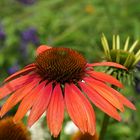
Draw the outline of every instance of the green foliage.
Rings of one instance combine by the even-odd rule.
[[[90,62],[96,61],[100,61],[104,57],[103,52],[101,46],[100,37],[103,32],[109,39],[111,42],[113,34],[119,34],[123,42],[127,36],[131,37],[133,41],[140,38],[140,13],[139,15],[140,7],[140,1],[138,0],[81,0],[73,1],[75,0],[37,0],[32,4],[29,5],[20,3],[18,0],[0,0],[0,25],[3,30],[5,34],[5,39],[0,40],[0,68],[1,66],[0,78],[1,82],[9,74],[8,69],[17,64],[19,69],[33,61],[35,56],[34,55],[36,47],[41,44],[45,44],[57,47],[62,46],[72,48],[77,50],[83,54]],[[136,112],[126,110],[122,117],[124,118],[122,123],[117,123],[112,121],[112,125],[110,127],[106,138],[112,140],[125,140],[123,139],[132,140],[140,140],[140,134],[139,132],[140,128],[140,122],[139,124],[140,116],[140,104],[138,99],[140,95],[136,95],[133,89],[135,87],[126,87],[127,90],[124,94],[127,92],[127,97],[133,96],[135,100],[136,107],[138,108]],[[37,32],[35,35],[39,41],[38,43],[35,43],[31,36],[31,40],[26,41],[22,38],[21,34],[30,28],[34,28]],[[102,112],[96,109],[97,119],[97,128],[100,128],[102,116],[103,116]],[[64,140],[70,137],[63,132],[62,133],[62,137]],[[128,117],[128,121],[124,119]],[[21,49],[22,44],[24,47]]]

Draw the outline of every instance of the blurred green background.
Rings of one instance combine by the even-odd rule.
[[[0,82],[9,75],[20,69],[24,66],[34,61],[35,55],[35,50],[40,44],[44,44],[53,46],[58,47],[62,46],[72,48],[82,53],[86,57],[89,62],[94,62],[103,60],[104,55],[100,39],[102,33],[104,33],[111,42],[113,34],[119,34],[121,38],[121,41],[123,44],[127,36],[130,36],[132,42],[137,39],[140,39],[140,0],[71,0],[4,0],[0,0]],[[137,111],[132,111],[126,108],[126,112],[122,114],[122,122],[116,123],[116,121],[112,120],[107,132],[106,139],[115,140],[140,140],[140,80],[140,68],[138,67],[135,78],[135,85],[126,86],[125,90],[123,92],[129,99],[133,101],[137,108]],[[94,107],[96,111],[97,121],[97,131],[99,132],[103,115],[104,114]],[[70,136],[63,131],[62,134],[62,140],[70,139]],[[66,117],[65,122],[70,119]]]

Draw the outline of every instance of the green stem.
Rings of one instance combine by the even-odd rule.
[[[104,117],[101,129],[99,137],[99,140],[104,140],[105,138],[105,133],[106,135],[107,128],[109,124],[109,119],[110,117],[106,114],[105,113]],[[113,85],[111,87],[116,90],[119,91],[120,89]],[[113,76],[118,80],[116,77],[116,75],[115,77],[112,73],[112,77]]]
[[[51,136],[51,140],[60,140],[60,135],[59,133],[58,137],[55,137]]]
[[[109,116],[105,114],[104,117],[103,121],[102,126],[99,137],[99,140],[104,140],[105,135],[107,130],[107,127],[109,123],[109,119],[110,117]]]

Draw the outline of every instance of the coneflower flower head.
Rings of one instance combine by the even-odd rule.
[[[25,125],[21,122],[16,123],[16,125],[13,121],[13,118],[11,117],[7,117],[9,118],[5,118],[1,120],[0,121],[0,140],[31,140],[29,134],[29,133]]]
[[[124,66],[128,69],[127,71],[125,70],[115,69],[117,70],[110,68],[106,70],[111,74],[115,76],[116,74],[116,78],[120,80],[124,80],[129,82],[132,81],[133,77],[134,67],[135,69],[136,65],[140,60],[140,49],[136,48],[138,47],[138,40],[137,40],[130,46],[129,47],[129,42],[130,38],[128,37],[125,42],[123,47],[120,43],[120,39],[119,35],[115,36],[116,35],[113,35],[112,44],[112,46],[110,46],[107,40],[107,39],[104,34],[103,34],[101,38],[102,45],[104,50],[105,56],[106,61],[109,61],[118,63]]]
[[[121,94],[106,84],[109,83],[115,86],[122,88],[123,86],[120,82],[111,76],[107,74],[100,72],[96,72],[93,67],[98,66],[111,66],[120,68],[127,69],[121,65],[111,62],[92,63],[88,63],[84,57],[79,53],[74,50],[67,48],[54,48],[47,46],[42,45],[36,50],[37,55],[34,63],[28,65],[21,70],[17,72],[5,79],[4,84],[0,89],[0,99],[1,99],[10,94],[12,94],[4,104],[0,112],[2,116],[14,106],[21,101],[17,111],[14,117],[14,121],[16,122],[22,119],[27,112],[27,111],[31,109],[28,119],[28,125],[31,126],[39,119],[44,112],[47,112],[46,118],[48,126],[53,136],[57,137],[61,130],[64,116],[64,112],[65,106],[69,115],[72,120],[83,133],[88,133],[94,136],[95,130],[95,114],[93,109],[87,97],[99,108],[104,112],[120,122],[121,118],[116,110],[124,111],[124,105],[132,109],[135,109],[135,106]]]
[[[71,49],[65,48],[52,48],[54,49],[49,49],[49,50],[42,53],[38,55],[35,62],[37,69],[38,72],[41,76],[49,81],[55,81],[59,83],[64,84],[67,82],[69,83],[73,82],[77,82],[82,79],[85,73],[85,70],[87,62],[83,56],[77,52]]]
[[[89,133],[82,134],[82,133],[78,131],[77,133],[72,136],[71,140],[99,140],[99,137],[97,133],[96,132],[94,136],[87,134]]]

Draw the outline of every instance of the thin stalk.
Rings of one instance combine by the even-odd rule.
[[[109,123],[109,119],[110,117],[109,116],[105,114],[104,117],[103,121],[102,126],[99,137],[99,140],[104,140],[104,139],[107,129]]]
[[[102,125],[99,137],[99,140],[104,140],[107,129],[108,125],[109,125],[109,121],[110,117],[106,114],[104,114],[103,122]],[[120,89],[113,85],[111,87],[116,90],[119,91],[120,91]],[[113,76],[113,75],[112,74],[112,76]],[[118,80],[118,79],[117,78],[117,80]]]

